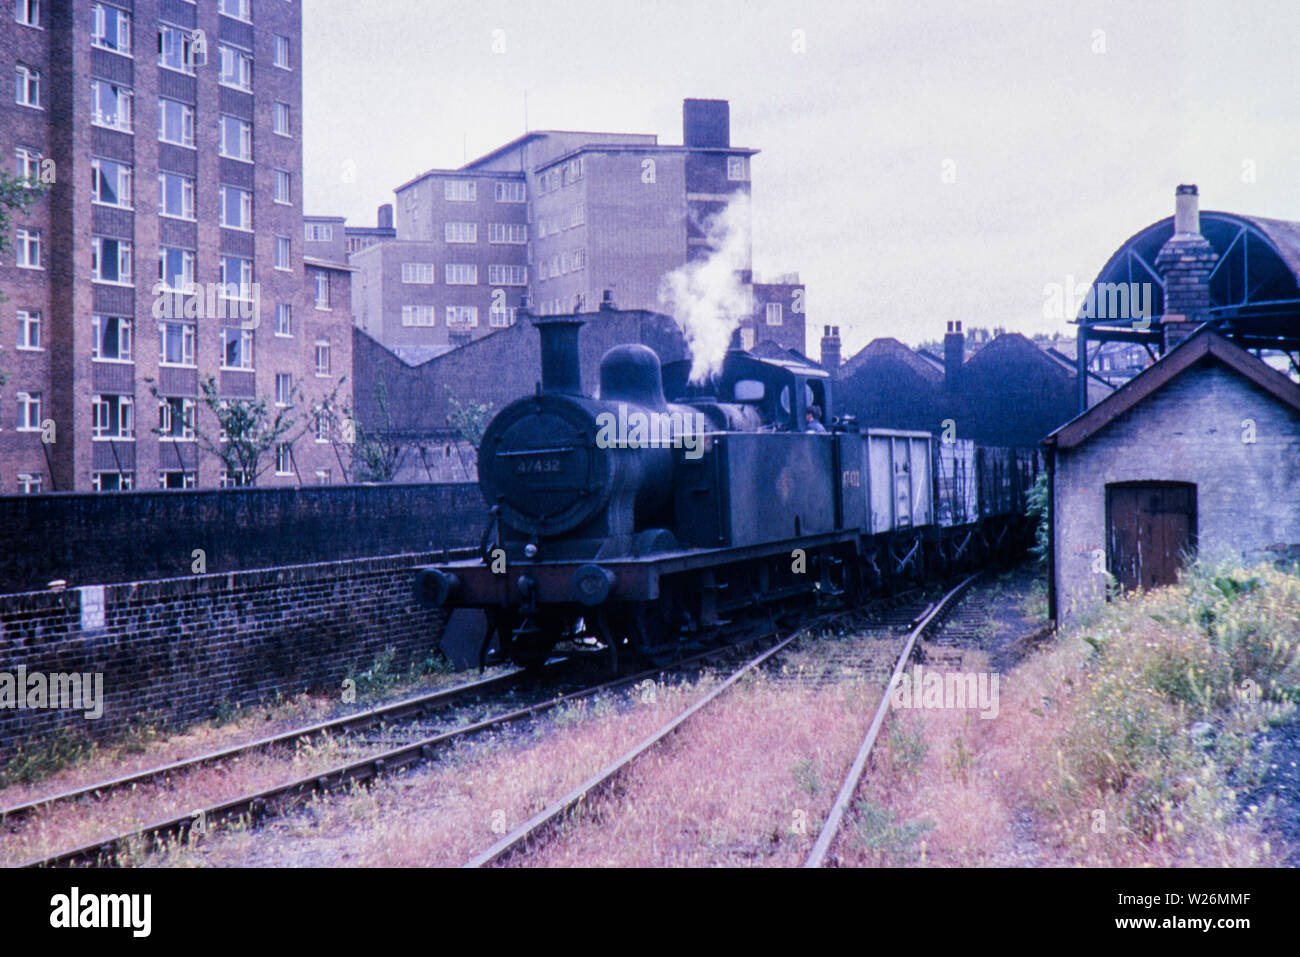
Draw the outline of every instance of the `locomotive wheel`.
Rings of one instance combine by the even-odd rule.
[[[680,651],[681,617],[679,604],[673,592],[665,591],[658,601],[641,603],[632,614],[632,631],[634,648],[638,656],[657,667],[667,667],[675,661]]]

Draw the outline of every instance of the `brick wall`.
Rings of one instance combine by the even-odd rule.
[[[102,626],[83,630],[83,604],[94,606],[98,588],[0,595],[0,668],[13,675],[21,665],[30,673],[103,673],[103,713],[99,720],[87,720],[82,710],[0,709],[0,761],[10,756],[18,745],[37,741],[62,727],[99,739],[121,734],[138,714],[167,726],[211,718],[219,705],[254,702],[313,689],[339,689],[350,668],[359,673],[390,645],[396,652],[395,669],[430,656],[441,638],[443,615],[416,606],[412,598],[413,569],[435,558],[431,554],[386,557],[104,586]]]
[[[34,496],[0,496],[0,594],[44,588],[51,580],[64,579],[72,586],[187,576],[194,572],[194,550],[203,549],[207,573],[218,573],[477,545],[486,519],[481,495],[476,485],[413,484],[113,493],[74,493]]]
[[[1233,373],[1219,366],[1191,368],[1074,450],[1058,452],[1055,481],[1056,531],[1054,538],[1059,614],[1063,624],[1079,619],[1104,599],[1105,577],[1092,571],[1094,550],[1106,548],[1106,484],[1141,480],[1195,483],[1200,555],[1208,559],[1226,554],[1251,561],[1268,560],[1294,555],[1300,546],[1300,416]],[[1254,420],[1256,443],[1243,443],[1243,421]]]

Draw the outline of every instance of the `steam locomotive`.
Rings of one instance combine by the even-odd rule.
[[[689,360],[662,365],[657,354],[643,345],[617,345],[602,358],[597,396],[583,392],[577,339],[584,320],[576,315],[534,318],[541,340],[542,377],[535,393],[504,406],[486,428],[479,449],[479,483],[488,510],[480,557],[419,568],[414,589],[421,603],[450,610],[483,609],[487,622],[479,663],[495,644],[500,655],[526,667],[540,666],[561,642],[609,654],[616,669],[622,655],[662,665],[689,647],[717,640],[728,623],[833,595],[849,601],[1021,548],[1026,543],[1025,498],[1041,464],[1032,450],[976,448],[969,440],[941,441],[928,432],[870,429],[834,415],[832,378],[805,360],[757,358],[732,345],[719,372],[701,387],[688,382]],[[805,432],[807,413],[816,404],[832,424],[829,432]]]

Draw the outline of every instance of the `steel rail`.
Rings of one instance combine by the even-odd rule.
[[[327,733],[362,730],[384,721],[423,716],[436,707],[442,707],[459,699],[521,682],[524,671],[516,670],[372,708],[362,712],[341,716],[270,736],[99,782],[47,795],[0,810],[0,825],[9,825],[53,805],[90,797],[101,797],[107,793],[174,775],[250,753],[317,737]]]
[[[952,606],[955,601],[981,574],[977,573],[966,578],[930,608],[911,631],[898,658],[877,710],[814,846],[803,866],[808,869],[822,866],[839,829],[843,817],[860,781],[868,758],[890,707],[890,692],[901,677],[918,639],[929,628]]]

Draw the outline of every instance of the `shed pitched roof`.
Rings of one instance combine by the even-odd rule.
[[[1080,445],[1142,401],[1203,360],[1209,358],[1236,372],[1281,402],[1300,412],[1300,387],[1284,375],[1223,337],[1205,327],[1094,406],[1057,429],[1043,440],[1045,444],[1066,450]]]
[[[869,360],[877,358],[893,358],[906,364],[921,377],[937,384],[944,378],[942,369],[926,359],[897,339],[889,337],[875,339],[844,364],[836,373],[839,378],[850,376]]]

